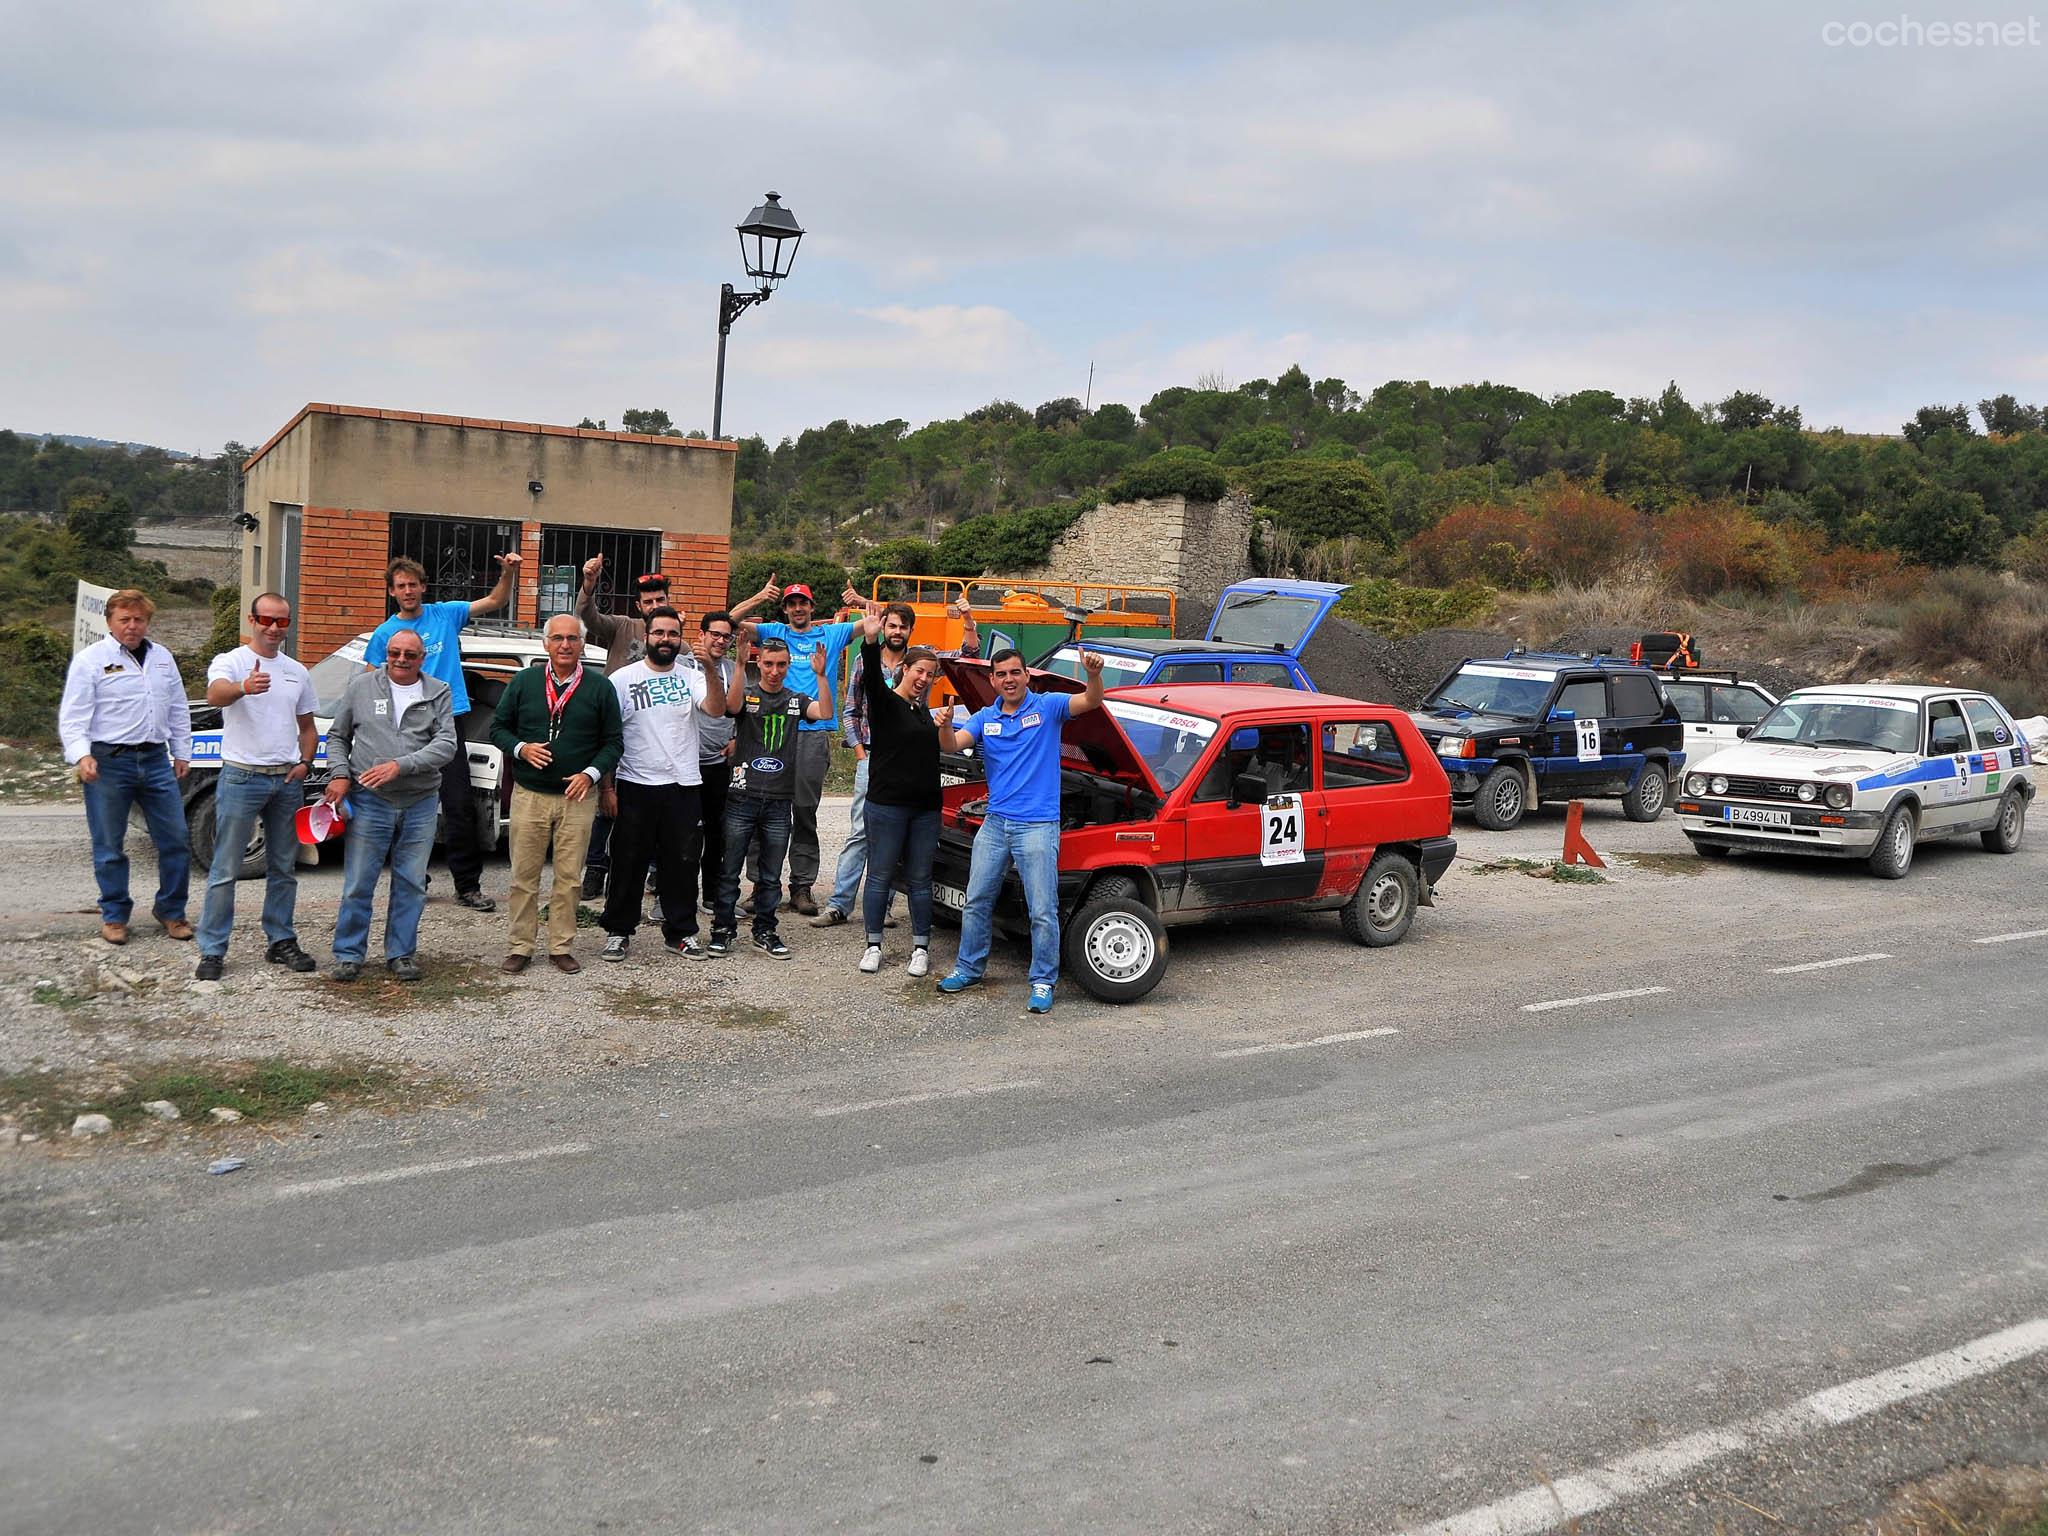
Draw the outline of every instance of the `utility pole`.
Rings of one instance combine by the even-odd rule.
[[[1092,404],[1092,381],[1094,369],[1092,358],[1089,364],[1088,381],[1084,397],[1084,415],[1090,411]]]

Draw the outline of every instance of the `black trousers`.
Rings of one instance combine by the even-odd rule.
[[[697,933],[695,894],[699,885],[700,801],[698,786],[636,784],[616,781],[617,811],[612,830],[612,870],[600,926],[609,935],[630,937],[640,924],[648,867],[653,864],[661,907],[663,936],[673,942]]]
[[[457,892],[477,891],[480,886],[483,863],[477,824],[478,810],[470,779],[466,740],[461,737],[462,716],[456,717],[458,735],[456,756],[443,768],[439,794],[443,841],[449,870]]]
[[[702,776],[700,800],[702,837],[701,878],[704,902],[707,909],[715,909],[724,861],[724,818],[732,776],[732,766],[728,760],[719,760],[699,763]]]

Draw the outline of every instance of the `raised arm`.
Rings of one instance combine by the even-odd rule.
[[[596,602],[596,593],[604,562],[604,556],[600,554],[584,563],[575,614],[585,623],[588,640],[609,649],[617,637],[619,622],[617,616],[601,611]]]
[[[829,721],[836,713],[833,697],[833,686],[827,645],[820,643],[814,648],[812,661],[814,674],[818,683],[818,694],[807,703],[805,717],[812,721]]]
[[[760,591],[728,610],[736,623],[755,611],[779,600],[783,589],[776,583],[776,573],[771,571],[764,586]]]
[[[495,557],[501,564],[501,570],[497,583],[485,597],[471,601],[468,606],[470,617],[478,617],[505,607],[515,591],[518,570],[523,558],[519,552],[512,550]]]
[[[1103,658],[1099,654],[1083,650],[1081,659],[1086,677],[1086,689],[1082,695],[1073,699],[1069,708],[1069,716],[1084,714],[1100,707],[1103,695]]]

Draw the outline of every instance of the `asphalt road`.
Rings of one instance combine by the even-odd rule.
[[[459,1110],[402,1121],[351,1115],[220,1180],[183,1158],[11,1159],[0,1173],[0,1503],[9,1531],[1396,1531],[1490,1507],[1469,1530],[1504,1529],[1501,1500],[2048,1316],[2048,854],[1993,858],[1971,845],[1927,850],[1907,882],[1774,860],[1581,890],[1461,868],[1407,944],[1370,956],[1275,923],[1175,935],[1175,970],[1156,1001],[1120,1011],[1065,1004],[1046,1025],[998,1015],[961,1037],[905,1031],[861,1052],[523,1086]],[[1702,1471],[1645,1482],[1582,1529],[1776,1530],[1859,1507],[1885,1479],[1973,1452],[2048,1459],[2048,1353],[1826,1430],[1753,1436]],[[1558,830],[1543,820],[1504,840],[1459,827],[1469,853],[1537,852]],[[1593,816],[1595,843],[1667,848],[1675,834]]]

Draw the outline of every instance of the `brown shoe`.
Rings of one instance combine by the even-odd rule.
[[[193,925],[183,917],[167,920],[159,919],[160,926],[167,937],[179,941],[188,941],[194,938],[195,931]]]
[[[129,938],[129,926],[125,923],[103,922],[100,926],[100,935],[105,942],[115,946],[125,945]]]
[[[529,966],[531,962],[531,956],[522,954],[508,954],[501,964],[501,972],[508,974],[518,974],[524,972]]]
[[[791,886],[790,907],[798,914],[807,917],[814,917],[820,913],[812,893],[812,887],[808,884]]]
[[[580,973],[583,968],[578,960],[571,954],[564,953],[549,955],[550,962],[559,972],[572,975]]]

